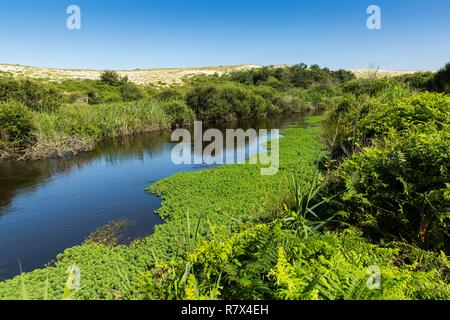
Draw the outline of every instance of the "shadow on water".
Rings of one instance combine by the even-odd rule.
[[[133,239],[151,234],[154,226],[163,222],[154,213],[161,205],[160,199],[145,192],[145,188],[152,183],[181,171],[195,171],[209,168],[205,165],[174,165],[171,160],[171,151],[174,143],[170,142],[171,131],[164,131],[156,133],[112,139],[101,142],[95,150],[69,159],[22,162],[11,161],[0,163],[0,280],[11,278],[19,273],[18,258],[25,272],[42,267],[67,248],[82,243],[84,239],[98,228],[114,220],[123,219],[135,221],[127,230],[126,239]],[[287,118],[277,118],[259,121],[240,121],[220,126],[219,129],[234,128],[269,129],[303,125],[303,116],[298,115]]]

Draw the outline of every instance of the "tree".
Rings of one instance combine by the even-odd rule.
[[[103,71],[100,76],[100,81],[103,83],[114,86],[119,85],[122,83],[122,80],[119,74],[115,71]]]
[[[445,67],[438,71],[434,79],[434,86],[437,92],[443,92],[449,94],[450,92],[450,62],[445,65]]]

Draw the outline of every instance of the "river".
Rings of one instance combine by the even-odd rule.
[[[151,234],[155,225],[162,223],[161,219],[154,213],[161,205],[161,199],[147,193],[143,190],[152,183],[181,171],[194,171],[210,168],[205,165],[174,165],[171,160],[171,151],[174,143],[170,141],[171,131],[163,131],[155,134],[133,136],[104,141],[92,152],[84,153],[72,158],[56,160],[52,159],[32,162],[7,161],[0,164],[0,281],[14,277],[20,273],[19,260],[24,272],[43,267],[67,248],[81,244],[86,237],[100,227],[114,220],[125,219],[134,222],[126,230],[124,242]],[[228,124],[226,128],[265,128],[269,129],[303,125],[303,118],[300,114],[286,118]]]

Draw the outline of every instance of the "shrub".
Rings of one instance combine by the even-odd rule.
[[[409,87],[403,83],[396,79],[392,78],[383,78],[379,79],[355,79],[343,84],[342,88],[344,93],[348,93],[352,94],[356,96],[361,96],[366,95],[371,97],[375,97],[382,98],[386,102],[391,102],[393,99],[406,96],[409,92]]]
[[[432,72],[416,72],[416,73],[404,75],[397,77],[396,78],[400,81],[408,85],[412,88],[419,91],[430,91],[434,89],[433,86],[434,86],[433,82],[436,75]]]
[[[332,73],[338,80],[340,83],[344,83],[357,78],[356,77],[351,71],[350,71],[339,69],[341,70],[333,71]]]
[[[123,101],[133,101],[142,99],[144,96],[143,92],[140,88],[140,87],[133,83],[129,82],[124,82],[120,87],[120,93]]]
[[[87,94],[88,99],[88,103],[92,105],[100,104],[102,101],[102,100],[98,92],[96,91],[89,91]]]
[[[445,65],[445,67],[438,71],[433,80],[433,86],[436,91],[445,93],[450,94],[450,62]]]
[[[343,70],[334,71],[314,65],[308,68],[304,63],[291,66],[283,67],[265,67],[244,71],[240,71],[231,73],[230,78],[234,81],[247,85],[265,85],[270,86],[278,90],[283,91],[293,87],[308,89],[307,88],[314,84],[337,85],[356,78],[351,72]]]
[[[284,83],[276,78],[272,76],[268,78],[267,81],[264,82],[264,86],[265,85],[278,90],[285,90],[287,86],[286,83]]]
[[[23,104],[34,111],[38,111],[53,112],[59,108],[63,100],[63,95],[55,86],[30,80],[16,80],[12,78],[2,78],[0,81],[0,101],[14,100]]]
[[[33,141],[32,132],[34,128],[32,116],[31,112],[23,105],[17,102],[0,102],[0,140],[7,143],[11,143],[15,147],[23,147]]]
[[[196,86],[187,94],[187,104],[196,114],[199,119],[212,122],[232,120],[239,118],[258,117],[264,113],[269,103],[263,97],[256,94],[249,88],[245,86],[231,83],[227,83],[220,85],[204,85]]]
[[[253,87],[252,89],[254,93],[254,94],[258,95],[262,97],[269,102],[270,101],[271,101],[276,97],[277,93],[277,91],[272,88],[268,86],[260,85],[262,86]]]
[[[180,100],[184,100],[185,98],[184,94],[179,90],[178,90],[171,88],[167,88],[162,90],[157,94],[157,99],[161,100],[161,101]]]
[[[382,97],[374,97],[370,98],[366,96],[358,97],[348,94],[344,95],[334,110],[328,114],[324,125],[328,128],[328,132],[322,132],[328,141],[333,143],[327,143],[335,158],[345,155],[350,155],[355,151],[371,144],[372,140],[386,134],[391,130],[402,131],[414,126],[432,123],[436,128],[441,129],[445,126],[450,124],[450,97],[441,94],[431,93],[417,93],[407,97],[393,99],[388,102],[384,102],[386,96],[397,96],[397,93],[384,92]]]
[[[86,95],[80,92],[73,92],[68,95],[67,100],[70,103],[87,103],[89,100],[88,95]]]
[[[100,76],[100,82],[101,82],[108,85],[114,86],[119,85],[122,83],[122,79],[119,74],[115,71],[103,71]]]
[[[302,101],[298,98],[288,95],[284,95],[278,97],[274,99],[273,103],[276,107],[275,111],[276,110],[280,113],[287,114],[291,112],[300,112],[304,110],[304,108],[302,105]]]
[[[384,103],[375,105],[371,104],[368,114],[361,121],[357,129],[367,137],[370,138],[387,132],[393,128],[398,131],[405,130],[414,126],[418,126],[431,123],[439,129],[443,129],[443,127],[450,124],[450,96],[432,93],[415,94],[409,97],[394,101],[388,104]]]
[[[187,106],[185,102],[178,100],[173,100],[162,103],[162,107],[164,112],[169,116],[171,123],[177,126],[192,123],[195,119],[195,115],[193,111],[189,108]]]
[[[450,178],[448,174],[450,170],[450,133],[430,128],[427,132],[417,127],[399,135],[395,133],[388,139],[364,150],[343,162],[337,171],[337,180],[331,189],[331,193],[340,195],[344,210],[348,212],[350,221],[362,227],[373,235],[390,239],[404,239],[428,249],[450,249]]]

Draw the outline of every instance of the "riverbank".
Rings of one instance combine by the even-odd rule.
[[[142,100],[133,102],[119,103],[114,103],[92,106],[83,104],[65,105],[53,113],[29,112],[29,120],[33,127],[30,137],[31,143],[26,143],[24,148],[18,149],[11,149],[3,155],[3,159],[14,158],[20,160],[38,160],[48,158],[60,158],[77,155],[81,152],[90,151],[103,139],[158,131],[163,129],[170,128],[173,120],[164,112],[162,104],[155,101]]]
[[[0,73],[0,159],[10,158],[24,160],[71,157],[83,151],[91,150],[99,141],[105,138],[150,132],[173,126],[185,126],[197,119],[206,123],[221,123],[243,119],[256,119],[322,110],[333,105],[340,94],[339,86],[354,76],[345,70],[336,71],[300,65],[282,68],[269,67],[246,70],[237,69],[223,74],[199,75],[180,85],[162,88],[154,84],[136,85],[126,76],[113,71],[105,71],[99,74],[99,80],[81,79],[68,79],[54,82],[47,79],[36,79],[25,76],[17,77]]]
[[[129,246],[121,245],[110,248],[100,244],[90,243],[68,249],[46,268],[27,273],[0,284],[0,299],[10,298],[21,299],[26,294],[29,298],[43,299],[47,287],[48,298],[61,299],[67,277],[66,270],[71,265],[76,264],[82,271],[82,289],[75,293],[73,297],[79,299],[117,299],[139,295],[139,281],[148,266],[158,260],[169,260],[183,257],[186,253],[187,247],[186,237],[187,217],[185,213],[189,212],[190,223],[194,226],[202,213],[206,213],[200,227],[202,235],[208,233],[209,223],[218,226],[232,226],[237,220],[252,216],[256,216],[274,209],[283,204],[282,200],[286,195],[282,187],[288,182],[287,177],[295,173],[308,179],[323,148],[314,129],[290,128],[283,131],[284,138],[280,140],[280,173],[273,177],[261,176],[257,166],[249,165],[232,165],[199,172],[181,173],[152,185],[151,190],[163,196],[163,204],[159,213],[167,222],[156,227],[153,235],[144,239],[134,241]],[[22,282],[26,289],[24,293]],[[298,157],[299,153],[305,156]]]

